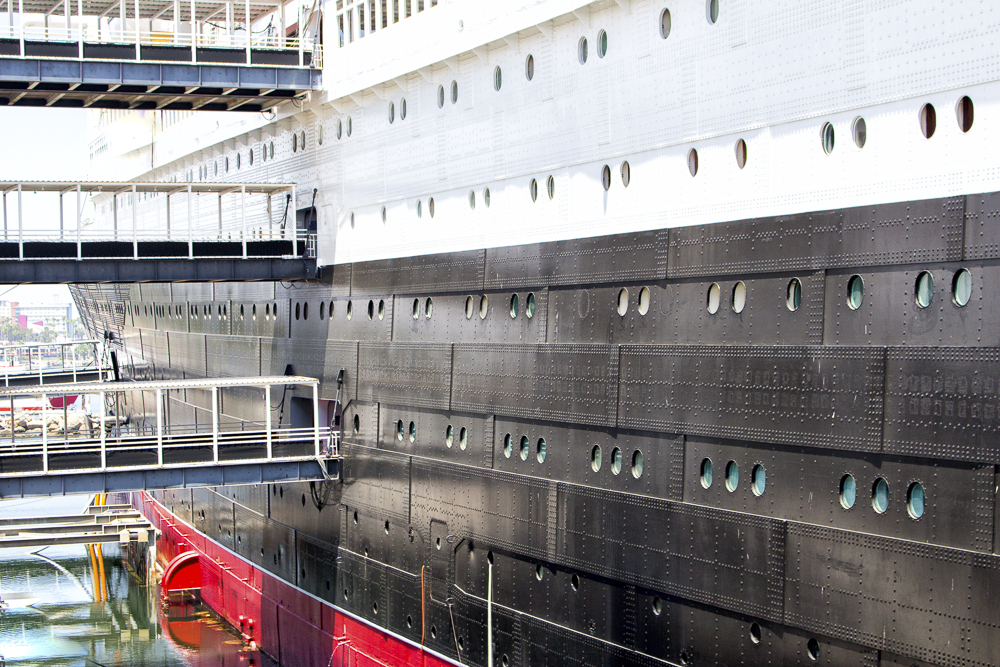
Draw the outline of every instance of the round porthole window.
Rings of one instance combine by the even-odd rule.
[[[466,319],[471,319],[474,311],[474,299],[471,295],[466,298],[465,311]]]
[[[525,313],[527,318],[532,319],[535,311],[535,297],[533,293],[528,293],[526,300],[526,306]]]
[[[860,275],[853,275],[848,281],[848,286],[847,303],[850,309],[856,310],[862,306],[864,295],[864,281]]]
[[[529,186],[530,195],[533,202],[537,201],[538,190],[537,181],[536,179],[531,179]]]
[[[628,162],[624,161],[621,166],[620,170],[623,186],[627,188],[630,183],[630,166]]]
[[[480,300],[479,313],[481,319],[485,319],[488,313],[488,297],[485,295],[483,295]]]
[[[707,309],[710,314],[716,314],[719,308],[721,297],[721,287],[716,283],[712,283],[708,289],[707,298]]]
[[[509,432],[504,438],[503,450],[505,458],[510,458],[512,454],[513,448],[513,437]]]
[[[452,104],[456,104],[458,100],[458,86],[457,81],[452,81],[451,86],[451,100]]]
[[[443,108],[445,100],[445,93],[443,85],[439,85],[437,95],[437,103],[439,108]]]
[[[720,0],[707,0],[706,7],[706,11],[708,22],[713,25],[716,24],[719,18],[720,8]]]
[[[493,83],[495,91],[500,91],[502,86],[502,72],[501,67],[497,66],[494,71]]]
[[[822,146],[825,153],[830,154],[834,150],[835,144],[835,131],[833,125],[828,122],[822,126],[821,133]]]
[[[484,204],[488,209],[490,206],[490,192],[489,188],[485,188],[483,194],[483,198]]]
[[[739,169],[743,169],[746,165],[747,159],[747,145],[744,139],[740,138],[735,145],[735,152],[736,162]]]
[[[608,48],[608,39],[607,32],[602,29],[598,35],[598,55],[600,59],[606,56]]]
[[[350,137],[352,134],[353,125],[352,124],[352,118],[348,116],[347,120],[347,124],[346,131],[347,136]]]
[[[544,463],[546,458],[547,450],[547,446],[546,442],[544,438],[540,438],[537,443],[536,448],[536,457],[539,463]]]
[[[966,133],[970,131],[972,127],[974,118],[974,108],[972,100],[967,96],[963,96],[959,101],[956,107],[957,118],[959,127],[962,132]]]
[[[554,177],[550,175],[547,179],[547,193],[550,200],[554,198],[554,192],[555,184]]]
[[[474,190],[470,190],[468,197],[469,206],[471,210],[475,210],[476,206],[476,196]]]
[[[669,9],[665,9],[661,12],[660,21],[659,33],[662,39],[667,39],[671,30],[671,15]]]
[[[388,108],[388,119],[390,124],[394,123],[395,117],[395,104],[391,101]]]
[[[407,104],[405,98],[401,98],[399,108],[399,114],[401,120],[405,120],[407,113]]]
[[[956,272],[952,281],[952,297],[954,304],[960,307],[966,306],[969,302],[971,298],[972,286],[972,278],[971,274],[968,270],[963,268]]]
[[[852,136],[855,144],[859,149],[865,146],[867,139],[867,128],[865,119],[862,117],[857,117],[852,124]]]
[[[520,456],[522,461],[526,461],[529,455],[530,451],[530,445],[529,440],[527,436],[522,436],[520,443]]]
[[[519,299],[516,293],[511,296],[510,305],[510,316],[512,319],[516,318],[519,312]]]
[[[933,105],[928,103],[922,107],[919,116],[919,122],[922,135],[928,139],[932,137],[936,130],[936,111]]]
[[[740,281],[734,285],[731,301],[731,306],[733,311],[738,314],[744,310],[746,302],[746,287],[744,282]]]
[[[533,80],[534,74],[534,60],[533,55],[529,54],[526,59],[525,66],[525,75],[527,80],[529,81]]]
[[[639,450],[634,450],[632,458],[632,476],[637,479],[641,477],[644,469],[644,460],[642,452]]]
[[[639,293],[638,306],[638,311],[640,315],[644,316],[648,313],[651,295],[648,287],[642,287]]]
[[[884,478],[878,477],[872,487],[872,505],[875,511],[880,514],[887,511],[889,500],[889,486],[887,482]]]
[[[700,467],[700,481],[702,486],[706,489],[711,488],[713,481],[713,464],[710,458],[706,458],[702,460]]]
[[[694,149],[690,149],[687,156],[687,163],[690,175],[694,177],[697,175],[699,167],[698,151]]]
[[[751,487],[755,496],[762,496],[766,488],[766,473],[764,467],[758,463],[752,468],[751,475]]]
[[[588,56],[588,43],[586,37],[582,37],[578,43],[578,57],[580,64],[585,64],[587,60]]]
[[[925,501],[923,485],[918,482],[914,482],[910,486],[907,492],[907,510],[912,519],[917,519],[921,518],[924,512]]]
[[[627,312],[628,308],[628,291],[626,288],[622,288],[619,292],[618,296],[617,305],[617,311],[620,316],[624,316]]]
[[[802,288],[800,279],[794,278],[789,281],[786,290],[786,307],[791,311],[797,311],[801,304]]]
[[[620,448],[614,447],[611,456],[612,458],[611,469],[614,475],[620,474],[622,467],[622,452]]]
[[[933,290],[934,288],[933,277],[930,272],[924,271],[918,275],[915,286],[915,300],[919,308],[925,308],[929,306],[933,298]]]
[[[602,172],[602,185],[604,190],[607,191],[610,189],[611,181],[611,171],[609,165],[604,165]]]
[[[602,466],[602,448],[598,445],[594,445],[591,451],[591,467],[594,472],[599,472]]]
[[[734,461],[730,461],[727,465],[725,470],[726,476],[726,489],[733,493],[738,487],[739,481],[739,469],[738,464]]]

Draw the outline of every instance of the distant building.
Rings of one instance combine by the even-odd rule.
[[[54,330],[57,334],[73,335],[74,331],[68,330],[68,324],[73,318],[75,305],[71,302],[54,302],[42,304],[23,304],[16,302],[10,302],[9,312],[17,319],[19,325],[26,328],[40,330],[46,326]],[[3,308],[4,302],[0,302],[0,314],[4,315],[9,311]]]

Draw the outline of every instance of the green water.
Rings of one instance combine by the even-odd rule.
[[[157,667],[206,666],[221,667],[272,664],[255,652],[248,651],[238,637],[207,612],[190,608],[163,613],[157,600],[124,569],[117,545],[103,546],[107,600],[97,601],[94,573],[86,546],[79,545],[27,550],[0,549],[0,596],[12,606],[0,614],[0,652],[9,667],[49,666],[81,667],[122,666]],[[0,501],[0,517],[25,517],[79,513],[88,500],[84,498]]]

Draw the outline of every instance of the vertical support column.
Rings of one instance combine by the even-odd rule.
[[[318,382],[314,382],[312,386],[313,408],[313,417],[314,443],[315,455],[317,458],[321,456],[320,442],[319,411]]]
[[[267,384],[264,388],[265,404],[265,420],[266,442],[266,455],[268,460],[272,459],[273,455],[272,440],[271,396],[271,385]]]
[[[191,187],[189,184],[188,189],[187,203],[188,205],[188,259],[194,259],[194,230],[193,215],[191,207]]]
[[[63,0],[64,9],[65,25],[67,36],[67,41],[71,32],[71,13],[70,0]]]
[[[140,9],[139,0],[134,0],[135,22],[135,46],[136,60],[141,61],[141,48],[140,44],[141,38]]]
[[[157,448],[157,456],[158,466],[163,466],[163,460],[163,391],[159,388],[155,390],[156,398],[156,426]]]
[[[12,446],[15,442],[15,408],[14,397],[12,394],[10,397],[10,410],[11,420],[10,424],[11,430],[11,440]]]
[[[225,2],[226,20],[226,38],[227,46],[232,46],[234,39],[233,31],[234,17],[234,8],[232,2]]]
[[[296,187],[293,183],[292,187],[291,198],[292,233],[292,255],[296,260],[299,256],[297,243],[298,239],[297,205],[296,192]]]
[[[107,467],[106,456],[106,393],[102,390],[99,395],[100,399],[100,410],[99,419],[100,437],[101,465],[102,469]]]
[[[245,0],[245,17],[246,39],[246,45],[245,49],[246,53],[246,64],[251,66],[251,46],[252,28],[250,10],[250,0]]]
[[[277,45],[279,48],[284,49],[286,45],[286,33],[284,0],[279,0],[278,12],[279,16],[279,37]]]
[[[219,411],[218,390],[218,386],[212,386],[212,398],[211,402],[212,412],[212,428],[213,450],[213,461],[217,463],[219,460],[218,452],[219,430]]]
[[[77,363],[75,351],[75,346],[71,346],[72,372],[72,380],[74,384],[77,382]]]
[[[3,352],[3,358],[5,381],[5,387],[9,387],[9,366],[8,353],[6,347]],[[10,416],[13,418],[13,411]]]
[[[117,195],[117,193],[113,193],[113,239],[117,242],[118,220]]]
[[[298,7],[298,19],[297,23],[298,41],[298,63],[299,67],[303,67],[304,59],[303,46],[304,42],[303,37],[303,27],[302,23],[303,15],[303,9],[300,4]]]
[[[173,42],[175,45],[179,43],[180,21],[180,4],[179,0],[173,0],[173,19],[174,29]]]
[[[23,222],[22,199],[22,185],[18,183],[17,188],[18,198],[17,196],[18,218],[18,236],[19,256],[19,260],[24,260],[23,249]]]
[[[6,198],[7,192],[5,189],[2,194],[3,220],[3,228],[4,232],[3,237],[4,241],[8,241],[8,216],[6,202]]]
[[[76,210],[77,214],[76,219],[76,232],[77,258],[79,261],[82,257],[82,217],[81,194],[81,186],[78,182],[76,186]]]
[[[493,582],[492,573],[493,565],[492,561],[488,560],[488,580],[487,619],[487,667],[494,667],[493,654],[493,631],[492,612]]]
[[[222,191],[218,195],[218,236],[217,240],[222,242],[223,238],[223,214]]]
[[[120,31],[120,43],[126,43],[126,19],[125,0],[119,0]]]
[[[82,60],[84,56],[84,39],[83,6],[83,0],[77,0],[78,33],[78,57]],[[98,19],[97,23],[99,31],[100,19]]]
[[[41,399],[42,443],[43,467],[43,472],[47,473],[49,471],[48,448],[47,423],[47,395],[42,392]]]
[[[23,0],[18,0],[18,10],[19,32],[19,53],[21,57],[25,57],[25,47],[24,24],[24,19]]]
[[[191,59],[192,63],[197,63],[197,49],[198,35],[196,13],[196,4],[195,0],[191,0],[190,4],[191,24]]]
[[[59,193],[59,239],[61,243],[64,239],[64,200],[63,196],[64,194],[61,190]]]
[[[246,225],[246,186],[241,184],[241,228],[242,255],[243,259],[247,259],[247,241],[246,236],[247,232]]]
[[[137,222],[137,208],[138,204],[137,195],[137,187],[134,183],[132,186],[132,226],[133,248],[133,257],[136,261],[138,258],[138,242],[137,235],[138,231]]]
[[[44,384],[43,375],[42,354],[42,350],[40,346],[38,348],[38,365],[39,381],[39,385]],[[29,358],[31,352],[29,347]]]
[[[268,193],[266,196],[266,203],[268,222],[268,241],[273,240],[273,217],[272,194]]]

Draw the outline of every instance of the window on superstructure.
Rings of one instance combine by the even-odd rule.
[[[336,132],[335,132],[337,140],[341,140],[343,131],[343,126],[342,122],[339,118],[336,122]]]
[[[932,137],[936,130],[936,112],[934,106],[930,104],[926,104],[921,108],[919,119],[921,131],[924,137],[928,139]]]
[[[532,81],[534,74],[534,62],[533,55],[529,54],[526,59],[525,68],[525,74],[528,81]]]
[[[292,137],[293,141],[293,153],[296,153],[298,150],[298,135],[294,133],[293,133]]]
[[[600,59],[606,56],[608,47],[608,39],[606,31],[602,29],[598,35],[598,55]]]
[[[445,96],[444,89],[443,85],[439,85],[437,93],[437,103],[439,108],[443,108]]]
[[[388,119],[390,124],[394,123],[395,117],[395,106],[393,102],[390,102],[388,109]]]
[[[747,159],[747,145],[744,139],[739,139],[735,145],[735,155],[738,168],[742,169],[745,167]]]
[[[400,119],[405,120],[407,112],[407,106],[405,98],[401,98],[400,105]]]
[[[963,133],[969,132],[972,127],[974,119],[974,108],[972,100],[967,96],[963,96],[959,101],[956,109],[958,122],[960,129]]]
[[[452,104],[456,104],[458,100],[458,86],[457,81],[453,80],[451,84],[451,100]]]
[[[706,9],[707,18],[710,24],[716,24],[719,18],[720,10],[720,0],[707,0]]]
[[[823,149],[825,153],[830,154],[834,150],[835,144],[835,131],[833,125],[828,122],[823,125],[821,132],[821,137]]]
[[[249,165],[253,167],[254,159],[254,152],[253,148],[250,148],[248,152]]]
[[[671,15],[669,9],[664,8],[660,17],[660,35],[662,39],[667,39],[671,30]]]
[[[306,150],[306,133],[303,129],[300,134],[300,146],[303,151]]]
[[[579,41],[578,46],[578,57],[580,64],[585,64],[587,60],[588,56],[588,42],[586,37],[582,37]]]
[[[852,133],[854,142],[859,149],[864,147],[867,139],[867,131],[866,122],[863,117],[857,117],[852,124]]]
[[[502,86],[502,72],[501,67],[497,66],[494,71],[494,87],[496,91],[500,90]]]

